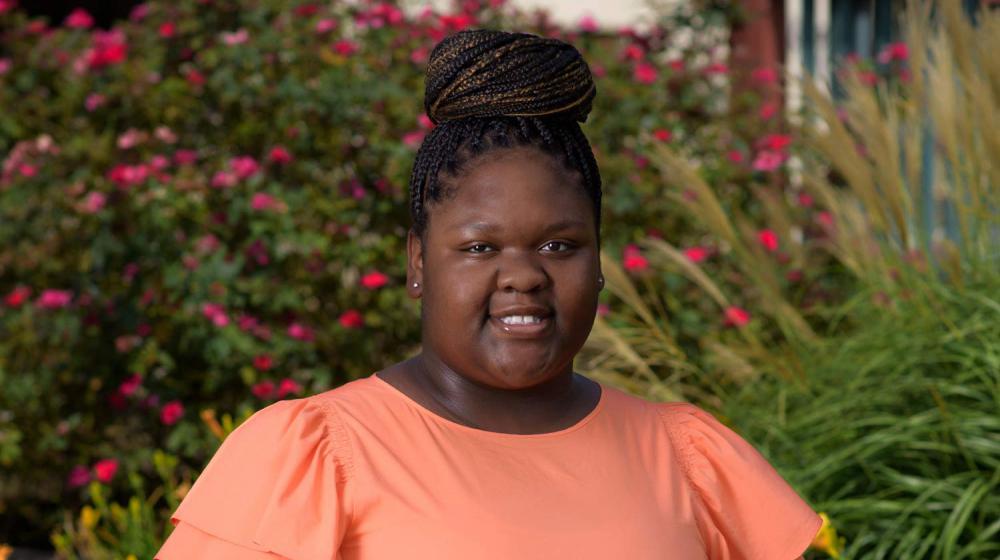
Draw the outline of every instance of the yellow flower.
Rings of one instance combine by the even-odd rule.
[[[137,559],[136,555],[132,554],[129,554],[126,558],[125,560],[137,560]]]
[[[80,516],[80,522],[83,527],[89,530],[95,527],[100,517],[100,513],[90,506],[86,505],[81,509]]]
[[[810,547],[824,552],[834,559],[839,559],[844,545],[844,539],[838,537],[836,532],[828,516],[824,513],[819,513],[822,520],[822,525],[819,531],[811,543]]]

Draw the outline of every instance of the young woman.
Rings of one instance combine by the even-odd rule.
[[[596,92],[589,69],[577,50],[562,41],[518,33],[474,29],[445,38],[432,52],[427,71],[425,108],[436,125],[419,150],[410,183],[412,226],[408,236],[407,287],[411,297],[422,299],[422,352],[413,358],[316,396],[277,402],[257,412],[227,438],[172,517],[175,529],[156,557],[161,560],[555,559],[730,559],[791,560],[802,555],[822,521],[751,446],[704,411],[686,403],[652,403],[574,373],[572,363],[591,330],[603,281],[599,264],[601,180],[592,151],[577,122],[585,122]]]

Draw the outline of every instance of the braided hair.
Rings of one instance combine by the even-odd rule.
[[[415,233],[423,238],[428,222],[427,205],[452,194],[448,179],[456,177],[470,161],[495,149],[532,146],[552,156],[577,177],[593,203],[595,226],[600,232],[601,177],[591,148],[577,121],[585,123],[597,91],[589,67],[574,46],[560,40],[522,33],[475,29],[460,32],[443,39],[431,52],[427,68],[424,105],[428,117],[436,125],[426,137],[417,153],[409,184],[410,211]]]

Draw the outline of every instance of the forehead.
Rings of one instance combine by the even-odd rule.
[[[470,222],[487,222],[514,228],[525,228],[575,218],[593,227],[592,202],[583,187],[578,173],[568,171],[552,156],[531,148],[514,148],[492,153],[457,176],[446,179],[452,193],[435,204],[431,224],[451,228]]]

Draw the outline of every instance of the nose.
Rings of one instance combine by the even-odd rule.
[[[530,252],[520,252],[503,256],[499,259],[498,282],[498,288],[503,291],[512,290],[520,292],[528,292],[543,289],[549,285],[550,278],[538,261],[538,256]]]

